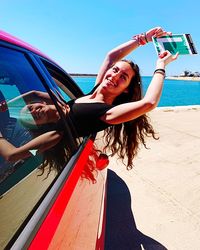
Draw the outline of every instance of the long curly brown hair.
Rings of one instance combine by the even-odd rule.
[[[154,139],[158,139],[154,130],[151,124],[150,125],[150,120],[148,116],[144,114],[134,120],[112,126],[108,128],[104,131],[104,137],[106,145],[105,146],[105,152],[108,148],[111,152],[111,156],[116,154],[122,159],[123,163],[126,156],[127,158],[127,169],[133,169],[133,158],[137,155],[141,142],[147,149],[145,138],[148,137],[153,137]],[[122,94],[116,98],[113,104],[116,105],[129,102],[137,101],[142,99],[142,81],[139,68],[137,64],[133,63],[132,61],[123,59],[122,61],[129,63],[136,75],[132,78],[128,88],[128,92]]]

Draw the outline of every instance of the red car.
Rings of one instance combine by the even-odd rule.
[[[0,160],[0,249],[83,249],[104,249],[105,218],[106,196],[106,164],[102,164],[102,157],[95,143],[95,135],[83,138],[78,138],[72,123],[67,117],[63,115],[62,104],[83,94],[71,77],[58,65],[43,53],[24,42],[2,31],[0,31],[0,38]],[[59,120],[59,124],[52,122],[41,124],[37,121],[45,116],[43,110],[46,105],[52,105]],[[62,130],[62,139],[57,143],[52,144],[46,143],[45,139],[56,130]],[[42,138],[41,144],[44,148],[40,152],[35,147],[25,153],[24,148],[31,143],[35,142],[38,138]]]

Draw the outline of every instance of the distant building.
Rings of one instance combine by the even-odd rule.
[[[184,70],[183,73],[180,74],[181,77],[200,77],[200,72],[197,71],[193,72],[188,70]]]

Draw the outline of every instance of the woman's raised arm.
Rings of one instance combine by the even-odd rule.
[[[100,68],[99,72],[97,76],[95,85],[101,83],[106,72],[111,66],[129,54],[141,45],[145,45],[147,43],[152,41],[152,37],[159,37],[167,34],[171,34],[171,32],[167,32],[165,31],[160,27],[155,27],[142,34],[136,35],[130,40],[120,45],[108,52]]]

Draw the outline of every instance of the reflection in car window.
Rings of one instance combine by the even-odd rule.
[[[60,91],[62,95],[65,100],[65,101],[69,101],[71,99],[69,95],[71,94],[68,90],[59,80],[54,77],[52,77],[52,78],[59,88]]]
[[[63,102],[64,103],[68,105],[68,101],[83,96],[83,93],[70,76],[65,72],[58,67],[45,60],[40,58],[43,66],[48,72],[49,76],[55,87],[54,89],[54,93],[57,93],[59,97]],[[68,107],[68,112],[65,112],[65,118],[63,118],[68,120],[68,123],[71,129],[71,134],[76,141],[79,145],[83,141],[83,137],[78,136],[78,131],[75,129],[77,128],[70,116],[66,115],[69,113],[70,107],[69,109],[70,103]]]
[[[44,88],[40,79],[23,53],[5,48],[0,48],[0,55],[1,59],[0,64],[0,193],[1,197],[0,202],[0,224],[4,226],[0,226],[0,249],[4,248],[11,238],[15,233],[52,183],[59,172],[63,169],[70,158],[72,152],[68,144],[69,140],[67,139],[61,117],[62,112],[66,111],[62,102],[58,100],[55,107],[54,103]],[[54,102],[57,96],[54,93]]]
[[[67,78],[68,76],[62,71],[59,68],[52,64],[47,61],[40,58],[42,63],[42,64],[48,72],[49,73],[51,78],[55,84],[59,89],[60,91],[61,89],[63,94],[64,92],[64,96],[66,99],[66,101],[74,98],[75,97],[69,88],[68,89],[67,82]]]

